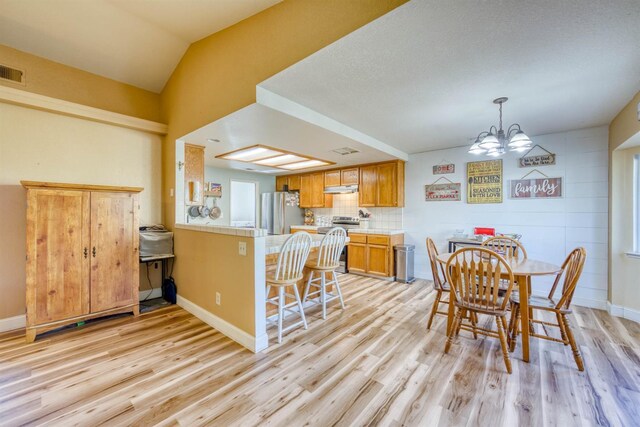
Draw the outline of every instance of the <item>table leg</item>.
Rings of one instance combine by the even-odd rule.
[[[452,291],[450,291],[448,307],[447,328],[446,327],[447,335],[448,336],[449,336],[452,326],[455,313],[455,306],[453,300]]]
[[[529,312],[528,301],[529,293],[527,276],[517,276],[517,281],[519,289],[520,310],[522,339],[522,354],[524,362],[529,362]]]

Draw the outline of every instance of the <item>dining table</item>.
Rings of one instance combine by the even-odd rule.
[[[530,289],[529,285],[533,276],[556,275],[562,272],[562,267],[548,262],[528,258],[514,257],[508,257],[504,259],[510,267],[513,273],[515,284],[518,288],[520,295],[526,298],[520,298],[521,327],[522,349],[522,357],[525,362],[529,362],[530,334],[529,326],[530,314],[528,301],[530,294]],[[455,310],[454,299],[450,296],[449,303],[447,326],[447,334],[449,334],[453,321]],[[442,253],[437,256],[437,260],[445,266],[453,253]]]

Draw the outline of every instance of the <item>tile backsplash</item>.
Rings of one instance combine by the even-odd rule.
[[[369,228],[384,229],[403,229],[403,208],[383,208],[379,207],[375,208],[358,207],[358,193],[350,194],[335,194],[333,197],[333,208],[316,208],[312,209],[315,216],[325,216],[329,217],[336,216],[344,216],[357,217],[359,210],[371,213]]]

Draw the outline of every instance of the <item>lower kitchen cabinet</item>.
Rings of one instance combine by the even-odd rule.
[[[349,235],[350,241],[348,249],[348,268],[350,273],[361,273],[388,278],[394,276],[395,270],[393,246],[404,243],[404,234],[384,235],[354,233]]]

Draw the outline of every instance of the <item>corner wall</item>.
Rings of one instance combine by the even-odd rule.
[[[587,260],[574,301],[578,304],[605,309],[607,298],[608,151],[608,132],[606,126],[533,137],[534,142],[557,154],[556,165],[537,168],[551,177],[563,177],[563,199],[513,200],[508,197],[508,180],[520,178],[536,168],[519,168],[517,164],[518,155],[509,152],[503,159],[503,204],[466,204],[466,163],[487,158],[467,154],[468,147],[434,151],[411,155],[406,168],[406,206],[404,211],[405,243],[416,244],[416,277],[431,278],[425,244],[426,237],[433,237],[440,251],[447,251],[446,240],[459,228],[470,234],[475,226],[495,227],[498,232],[523,234],[522,240],[530,257],[560,265],[573,247],[584,246],[587,250]],[[443,176],[462,184],[462,202],[425,202],[424,186]],[[432,175],[432,166],[440,163],[444,159],[455,163],[456,173],[451,175]],[[552,283],[553,277],[540,277],[533,280],[535,291],[547,293]],[[532,173],[532,177],[541,177]]]

